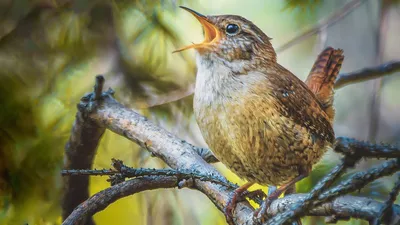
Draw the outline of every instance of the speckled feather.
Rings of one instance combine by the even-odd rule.
[[[318,162],[322,156],[334,141],[334,134],[329,117],[324,111],[320,102],[308,87],[294,75],[276,62],[276,56],[268,37],[251,22],[240,16],[212,16],[206,17],[222,29],[228,23],[240,23],[242,33],[234,37],[225,36],[208,51],[198,51],[197,58],[198,69],[196,83],[194,102],[194,112],[199,126],[205,140],[218,159],[239,176],[244,179],[264,185],[282,185],[297,176],[303,171],[309,172],[314,164]]]
[[[342,49],[333,49],[332,47],[328,47],[322,51],[315,62],[305,82],[309,88],[316,96],[322,105],[322,107],[329,117],[332,123],[335,113],[333,106],[334,84],[339,73],[344,57]]]

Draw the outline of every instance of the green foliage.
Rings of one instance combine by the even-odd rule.
[[[304,12],[315,10],[318,8],[323,1],[321,0],[286,0],[286,9],[296,9],[300,10]]]
[[[0,93],[2,105],[0,117],[1,134],[0,139],[1,146],[0,153],[1,157],[0,170],[2,175],[1,180],[2,186],[0,194],[0,200],[4,206],[3,211],[0,215],[0,221],[12,224],[20,224],[34,215],[53,220],[58,216],[58,208],[56,204],[59,194],[58,190],[60,186],[59,173],[62,161],[62,147],[58,143],[65,143],[66,137],[65,132],[60,129],[62,118],[49,117],[44,120],[43,116],[47,107],[52,103],[44,101],[37,101],[33,95],[30,87],[16,78],[2,74]],[[42,202],[45,207],[35,207],[38,202]],[[58,135],[53,135],[55,131]]]
[[[9,1],[1,4],[0,37],[0,103],[0,224],[7,224],[41,224],[58,220],[60,213],[59,203],[61,183],[59,173],[62,166],[63,149],[68,137],[76,110],[75,105],[83,93],[91,89],[94,75],[105,72],[110,82],[119,76],[125,81],[117,84],[114,88],[123,90],[124,96],[136,100],[132,106],[145,106],[147,98],[180,88],[182,84],[174,83],[173,71],[166,69],[166,57],[172,51],[171,46],[178,46],[180,41],[175,32],[162,16],[171,12],[172,4],[156,2],[145,4],[141,1],[45,1]],[[170,106],[164,106],[151,110],[170,119],[174,118],[173,113],[179,111],[181,107],[186,108],[186,104],[177,103]],[[98,160],[108,162],[102,167],[107,167],[112,156],[106,154]],[[122,146],[122,139],[116,139],[115,146]],[[130,23],[126,23],[126,16],[131,16]],[[129,148],[143,151],[131,144]],[[138,158],[134,158],[131,164],[137,164]],[[106,188],[105,182],[97,187]],[[139,22],[132,21],[141,18]],[[137,13],[132,17],[132,12]]]
[[[297,18],[298,18],[297,23],[302,24],[314,24],[316,19],[318,18],[317,13],[321,6],[323,2],[323,0],[286,0],[286,6],[284,7],[284,11],[288,11],[295,14]]]

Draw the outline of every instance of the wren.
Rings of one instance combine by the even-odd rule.
[[[342,50],[329,48],[323,51],[316,62],[305,83],[279,64],[269,37],[250,21],[240,16],[232,15],[205,16],[185,7],[181,7],[195,16],[202,25],[205,38],[202,43],[191,45],[176,51],[177,52],[192,48],[196,50],[197,73],[194,98],[194,113],[201,132],[207,144],[219,160],[247,183],[235,190],[225,209],[225,213],[228,223],[232,223],[232,214],[238,197],[253,184],[281,186],[268,197],[254,215],[257,220],[262,219],[270,203],[300,180],[307,176],[326,151],[332,147],[335,137],[332,125],[334,117],[333,100],[333,85],[343,60]]]

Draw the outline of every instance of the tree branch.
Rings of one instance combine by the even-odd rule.
[[[393,74],[393,73],[400,72],[400,61],[393,61],[395,62],[391,62],[383,64],[382,64],[376,67],[367,68],[357,71],[345,74],[340,74],[337,79],[334,87],[335,89],[339,89],[347,85],[362,82],[369,80],[374,79]]]
[[[85,219],[89,218],[96,213],[105,209],[109,205],[119,199],[139,192],[147,190],[151,190],[161,188],[170,188],[177,187],[178,183],[178,178],[171,176],[152,176],[150,177],[142,177],[133,179],[117,184],[98,193],[94,195],[85,201],[76,208],[64,221],[61,225],[77,225],[84,224]]]
[[[64,165],[64,169],[90,169],[92,165],[99,141],[105,130],[105,128],[99,126],[95,123],[87,118],[87,112],[84,110],[78,110],[74,124],[72,129],[70,138],[65,147]],[[65,219],[74,209],[77,206],[89,197],[89,188],[88,190],[89,180],[87,176],[69,176],[67,177],[63,177],[63,193],[61,207],[62,205],[62,218]],[[102,94],[104,79],[102,76],[97,76],[94,92]],[[88,95],[81,98],[81,104],[93,107],[96,102]],[[85,224],[89,225],[93,225],[94,221],[90,218]]]
[[[179,181],[178,177],[158,175],[156,176],[149,176],[132,179],[118,184],[104,190],[94,195],[78,206],[62,224],[65,225],[81,224],[85,219],[104,209],[109,205],[121,198],[128,196],[147,190],[151,190],[159,188],[173,188],[178,186]],[[331,202],[325,203],[311,210],[307,215],[312,216],[324,216],[335,215],[341,218],[345,218],[349,216],[370,220],[376,217],[380,213],[380,209],[384,207],[384,204],[378,202],[370,199],[361,197],[346,196],[344,197],[340,197]],[[295,194],[274,201],[269,209],[269,213],[271,216],[276,215],[282,212],[290,205],[296,204],[305,200],[307,196],[304,194]],[[394,215],[400,216],[400,207],[394,204],[392,211],[395,212]]]
[[[333,179],[326,178],[322,179],[310,194],[306,195],[305,199],[303,201],[292,206],[291,209],[283,213],[277,215],[269,221],[270,224],[279,225],[291,220],[297,215],[305,214],[310,206],[317,206],[330,201],[338,197],[352,192],[360,189],[371,182],[384,176],[390,175],[400,170],[400,159],[396,159],[384,163],[381,165],[368,170],[364,172],[359,172],[355,174],[335,187],[330,189],[323,193],[313,197],[313,192],[318,192],[314,190],[319,188],[327,182],[331,182]],[[349,166],[348,162],[344,162],[335,167],[330,174],[330,176],[337,176],[344,168]],[[389,224],[396,224],[389,220]],[[398,216],[400,219],[400,213]]]
[[[321,216],[325,217],[330,216],[334,216],[338,218],[350,218],[348,217],[363,219],[369,221],[374,219],[379,215],[380,211],[384,204],[366,197],[360,197],[345,195],[347,196],[338,197],[332,201],[326,202],[310,210],[305,216]],[[297,204],[302,201],[306,198],[306,194],[293,194],[276,200],[273,202],[268,210],[268,215],[280,215],[279,213],[285,212],[289,206]],[[400,210],[400,206],[394,204],[393,211],[393,215],[398,216],[391,219],[392,223],[387,223],[392,225],[398,224],[399,220]]]
[[[400,148],[395,146],[379,144],[374,144],[362,141],[359,141],[352,138],[338,137],[336,141],[334,150],[339,153],[343,154],[347,156],[356,157],[381,158],[400,158]]]
[[[313,189],[307,194],[305,199],[299,203],[294,205],[288,210],[280,215],[279,217],[275,217],[268,221],[269,224],[284,224],[285,222],[289,222],[293,221],[296,217],[302,213],[306,212],[312,207],[314,202],[318,199],[319,195],[324,191],[330,186],[345,172],[348,167],[353,167],[360,158],[355,158],[345,157],[340,164],[333,168],[330,173],[317,183]]]
[[[112,177],[108,180],[113,184],[119,183],[123,182],[126,178],[134,178],[148,176],[172,176],[177,178],[179,182],[178,186],[179,188],[188,187],[193,187],[193,180],[207,181],[227,187],[233,190],[239,187],[239,186],[232,183],[225,179],[226,178],[221,179],[221,175],[217,174],[201,174],[193,170],[183,170],[179,169],[175,170],[174,169],[134,168],[126,166],[121,160],[112,159],[113,163],[112,164],[115,170],[106,169],[96,170],[98,169],[90,170],[74,170],[76,169],[68,170],[62,170],[61,173],[64,176],[108,176]],[[252,200],[258,204],[262,204],[262,197],[265,197],[264,193],[260,190],[254,191],[245,191],[244,195]]]
[[[94,92],[92,93],[94,93],[93,100],[100,100],[102,94],[105,81],[104,77],[100,75],[99,75],[95,78],[96,80],[94,88]]]
[[[176,169],[178,170],[170,169],[161,169],[139,168],[134,168],[124,165],[122,161],[118,160],[112,159],[113,163],[113,167],[117,170],[109,170],[105,169],[99,170],[63,170],[62,173],[63,176],[91,175],[101,176],[108,175],[120,175],[124,178],[131,178],[147,176],[173,176],[180,180],[187,179],[196,179],[202,181],[207,181],[222,185],[228,187],[232,189],[238,188],[238,186],[231,183],[223,177],[218,174],[202,174],[194,170],[186,170]]]
[[[81,224],[84,219],[89,217],[100,211],[105,209],[109,205],[121,198],[128,196],[147,190],[153,190],[159,188],[173,188],[178,186],[178,178],[171,176],[153,176],[151,177],[142,177],[129,180],[113,186],[102,191],[94,195],[78,206],[62,224],[63,225],[72,225]],[[361,197],[346,196],[344,197],[340,197],[331,202],[325,203],[311,210],[307,215],[312,216],[324,216],[335,215],[341,218],[352,216],[369,220],[376,218],[384,204],[378,202],[367,198]],[[275,215],[282,212],[290,205],[292,205],[304,200],[307,196],[304,194],[295,194],[277,200],[272,203],[269,209],[269,215]],[[394,204],[392,211],[395,212],[394,215],[400,215],[400,207]]]
[[[392,190],[389,195],[389,197],[382,208],[380,214],[379,218],[377,219],[375,224],[378,225],[382,224],[383,222],[388,223],[390,222],[390,219],[393,215],[393,208],[394,202],[399,193],[400,189],[400,174],[398,174],[397,177],[397,181],[394,186]],[[400,220],[399,218],[399,222],[400,224]]]
[[[131,110],[126,108],[114,99],[111,90],[101,94],[101,98],[95,101],[93,99],[94,94],[87,95],[78,106],[79,111],[85,118],[98,127],[104,127],[133,141],[163,160],[171,167],[180,171],[193,171],[197,174],[211,175],[218,180],[226,180],[210,164],[206,163],[200,155],[207,155],[211,154],[205,149],[200,149],[192,145],[150,122],[146,118]],[[329,212],[342,217],[350,216],[370,220],[370,218],[379,216],[380,210],[364,212],[362,208],[351,208],[363,206],[360,201],[369,202],[375,201],[363,198],[349,197],[358,200],[356,205],[346,202],[344,206],[332,209],[324,209],[338,201],[337,197],[361,188],[375,179],[392,174],[400,169],[400,159],[395,159],[387,162],[376,168],[357,173],[347,180],[321,194],[318,194],[335,180],[349,164],[343,164],[337,167],[325,178],[319,184],[320,189],[316,190],[309,195],[290,195],[294,198],[286,197],[273,202],[268,212],[270,216],[274,215],[274,207],[283,207],[277,204],[286,204],[289,198],[299,204],[306,204],[308,209],[312,201],[312,206],[317,208],[311,209],[310,214],[316,213],[322,215],[328,216]],[[232,191],[231,187],[199,179],[193,179],[193,184],[188,186],[203,192],[215,205],[218,209],[222,210],[226,204]],[[237,225],[253,225],[253,209],[246,200],[238,204],[234,211],[234,220]],[[347,140],[350,144],[344,145],[346,139],[342,139],[341,148],[354,148],[353,142]],[[172,173],[174,181],[174,188],[179,182],[179,177],[176,177],[177,173]],[[400,211],[393,211],[392,218],[400,218]],[[346,159],[357,159],[361,157],[354,155],[347,155]],[[107,196],[105,200],[110,199],[109,203],[115,201],[117,197]],[[168,176],[155,173],[151,176],[166,177]],[[280,213],[275,217],[279,220],[284,214]],[[384,205],[380,203],[372,203],[375,207]],[[135,189],[125,193],[138,193]],[[118,198],[126,195],[115,193]],[[298,214],[309,214],[306,210]],[[126,184],[127,180],[115,186]],[[397,204],[392,210],[399,210]],[[389,220],[392,225],[396,220]],[[123,171],[120,164],[119,172]],[[151,178],[147,177],[136,178],[137,179]],[[146,188],[139,188],[140,192]],[[351,152],[349,149],[342,152]],[[287,209],[287,204],[282,208]],[[107,206],[103,204],[101,209]],[[82,210],[81,206],[77,210]]]
[[[320,195],[316,204],[324,202],[329,201],[339,196],[344,194],[353,192],[360,189],[369,183],[381,177],[390,175],[400,170],[400,159],[395,159],[388,161],[377,167],[375,167],[364,172],[359,172],[355,174],[335,187],[327,191]]]

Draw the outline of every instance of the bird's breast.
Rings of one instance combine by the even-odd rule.
[[[288,108],[287,104],[298,100],[301,96],[290,96],[285,92],[278,91],[286,86],[278,84],[274,86],[267,74],[261,74],[256,71],[241,75],[233,75],[227,67],[213,64],[206,67],[198,63],[198,71],[196,81],[196,87],[194,99],[194,111],[197,122],[206,142],[218,159],[242,178],[262,184],[270,184],[279,185],[297,175],[300,168],[304,167],[308,169],[319,160],[329,144],[314,131],[311,127],[323,127],[317,123],[319,119],[312,120],[311,115],[305,111],[300,115],[307,119],[306,123],[312,123],[308,126],[297,121],[300,121],[289,113],[297,108]]]

